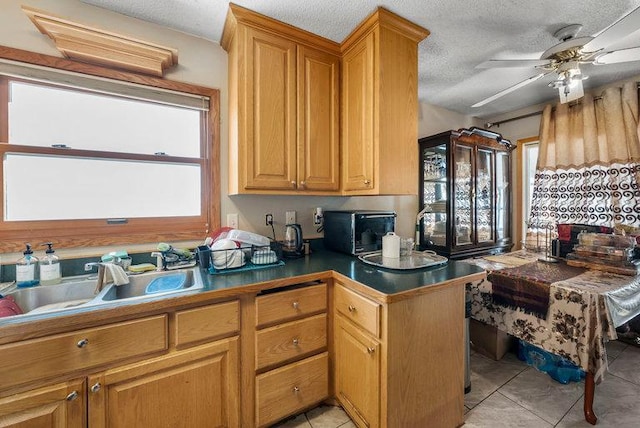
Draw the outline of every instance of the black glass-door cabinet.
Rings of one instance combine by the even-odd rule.
[[[432,250],[449,258],[458,259],[492,253],[501,253],[509,250],[512,244],[510,227],[511,193],[511,151],[515,146],[499,134],[479,128],[450,131],[419,139],[419,181],[419,207],[422,219],[418,223],[419,246],[420,250]]]

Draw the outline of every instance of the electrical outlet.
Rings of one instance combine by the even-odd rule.
[[[323,214],[322,208],[320,207],[318,207],[314,209],[313,214],[313,223],[314,225],[318,225],[322,224]]]
[[[296,211],[286,211],[285,225],[286,224],[295,224],[296,222]]]
[[[270,213],[265,215],[265,222],[266,226],[272,226],[273,224],[273,214]]]
[[[239,221],[238,214],[236,213],[228,213],[227,216],[227,227],[233,228],[234,229],[238,229],[239,225]]]

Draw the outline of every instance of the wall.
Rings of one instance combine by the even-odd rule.
[[[292,210],[297,211],[298,222],[302,225],[305,238],[321,236],[312,223],[312,213],[315,206],[325,209],[373,209],[394,210],[399,214],[397,231],[403,236],[413,236],[414,218],[418,204],[416,196],[352,197],[249,196],[231,196],[227,195],[227,149],[228,145],[227,106],[227,53],[216,43],[82,3],[76,0],[30,0],[29,5],[78,22],[115,32],[173,47],[179,51],[179,65],[168,72],[166,78],[221,89],[221,209],[223,225],[228,213],[239,213],[239,224],[240,228],[267,235],[272,231],[264,224],[264,214],[271,212],[274,216],[277,239],[282,239],[285,211]],[[3,0],[0,15],[0,44],[54,56],[61,56],[47,36],[41,35],[20,8],[25,0]],[[425,104],[420,104],[419,136],[425,136],[448,130],[474,125],[474,120],[457,113]]]

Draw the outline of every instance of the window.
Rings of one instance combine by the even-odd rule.
[[[202,238],[211,224],[219,225],[218,210],[211,204],[219,198],[218,168],[211,168],[218,160],[217,114],[218,91],[154,78],[144,77],[162,89],[28,66],[0,62],[0,144],[2,188],[0,232],[9,239],[0,240],[0,251],[17,251],[26,242],[40,243],[53,240],[58,246],[104,245]],[[109,70],[83,65],[85,69],[108,74]],[[118,72],[118,76],[130,77],[134,81],[141,76]],[[43,56],[32,54],[36,60]]]

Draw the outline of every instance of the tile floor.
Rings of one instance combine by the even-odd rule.
[[[563,385],[555,381],[545,373],[540,372],[520,361],[515,354],[509,353],[499,361],[494,361],[472,351],[471,360],[471,392],[465,395],[465,428],[546,428],[550,427],[565,428],[586,428],[593,427],[583,419],[583,402],[584,382]],[[597,428],[625,428],[640,427],[640,348],[617,341],[608,343],[609,370],[603,382],[595,387],[594,411],[598,416]],[[280,428],[355,428],[354,424],[340,407],[321,406],[276,425]]]

